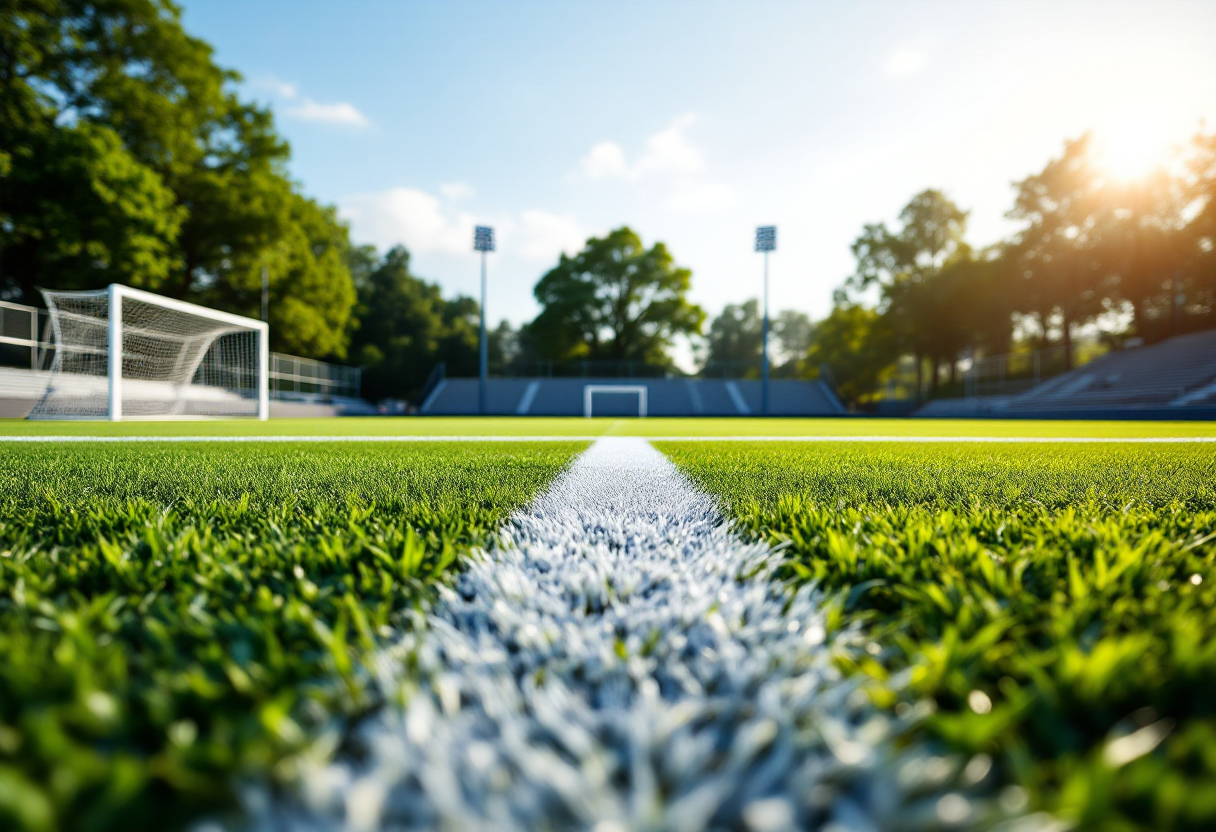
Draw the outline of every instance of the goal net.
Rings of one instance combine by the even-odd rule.
[[[261,322],[113,284],[106,290],[80,292],[44,291],[54,337],[54,353],[49,386],[29,418],[108,419],[249,416],[265,419],[268,415],[268,326]]]
[[[647,408],[648,388],[644,385],[627,385],[611,384],[605,385],[589,384],[584,386],[584,417],[589,418],[593,417],[596,395],[627,396],[636,400],[638,418],[644,418],[647,414]],[[610,415],[622,415],[616,413]]]

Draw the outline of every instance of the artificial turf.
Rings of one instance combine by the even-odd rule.
[[[605,435],[660,437],[683,436],[789,436],[1062,437],[1216,437],[1216,422],[1047,421],[851,418],[664,418],[632,419],[555,417],[369,417],[353,418],[272,419],[265,422],[250,420],[144,421],[117,422],[0,420],[0,436],[466,436],[556,436],[589,437]]]
[[[1216,829],[1216,448],[1209,445],[973,445],[729,443],[657,443],[699,485],[717,496],[745,532],[784,546],[782,576],[793,584],[816,582],[831,593],[841,621],[863,622],[874,638],[874,655],[848,668],[867,677],[874,700],[894,709],[928,701],[936,711],[924,729],[959,752],[993,759],[1002,777],[1027,793],[1032,803],[1083,829]]]
[[[486,543],[499,523],[552,479],[586,443],[233,445],[199,444],[20,445],[0,442],[0,828],[24,830],[164,830],[233,806],[236,776],[269,780],[290,770],[293,760],[379,702],[364,660],[402,628],[431,583],[444,577],[470,547]]]

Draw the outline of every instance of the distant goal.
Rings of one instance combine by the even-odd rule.
[[[43,290],[54,337],[54,355],[48,388],[29,416],[33,419],[164,419],[202,417],[239,416],[269,418],[269,344],[267,323],[113,284],[106,290],[76,292]]]
[[[603,385],[589,384],[584,386],[584,414],[585,418],[591,418],[593,414],[596,395],[623,395],[636,397],[639,419],[647,416],[647,387],[643,385]]]

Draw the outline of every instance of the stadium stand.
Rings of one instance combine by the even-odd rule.
[[[760,381],[750,380],[731,381],[681,378],[663,379],[523,378],[519,379],[490,379],[487,388],[487,413],[498,415],[584,416],[584,388],[588,385],[645,387],[647,392],[647,416],[733,416],[759,414],[761,405]],[[845,414],[845,410],[828,387],[820,382],[776,380],[770,382],[770,416],[828,416]],[[448,378],[438,383],[418,409],[423,415],[464,415],[478,413],[478,380],[470,378]],[[596,396],[594,416],[637,416],[638,398],[630,395]]]
[[[1154,345],[1110,352],[1083,366],[1053,378],[1019,395],[962,398],[933,401],[917,411],[916,416],[943,417],[985,416],[1118,418],[1122,416],[1169,418],[1211,418],[1206,412],[1216,405],[1216,329],[1175,337]]]

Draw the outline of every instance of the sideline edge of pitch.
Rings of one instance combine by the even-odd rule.
[[[227,442],[231,443],[262,442],[272,443],[305,442],[588,442],[603,438],[599,435],[342,435],[320,436],[316,435],[180,436],[132,435],[126,436],[52,435],[0,436],[0,443],[112,443],[135,442]],[[827,443],[831,442],[872,443],[1043,443],[1154,444],[1216,443],[1216,436],[1176,437],[1075,437],[954,436],[820,435],[795,436],[735,435],[726,436],[636,435],[630,437],[652,442],[801,442]]]

